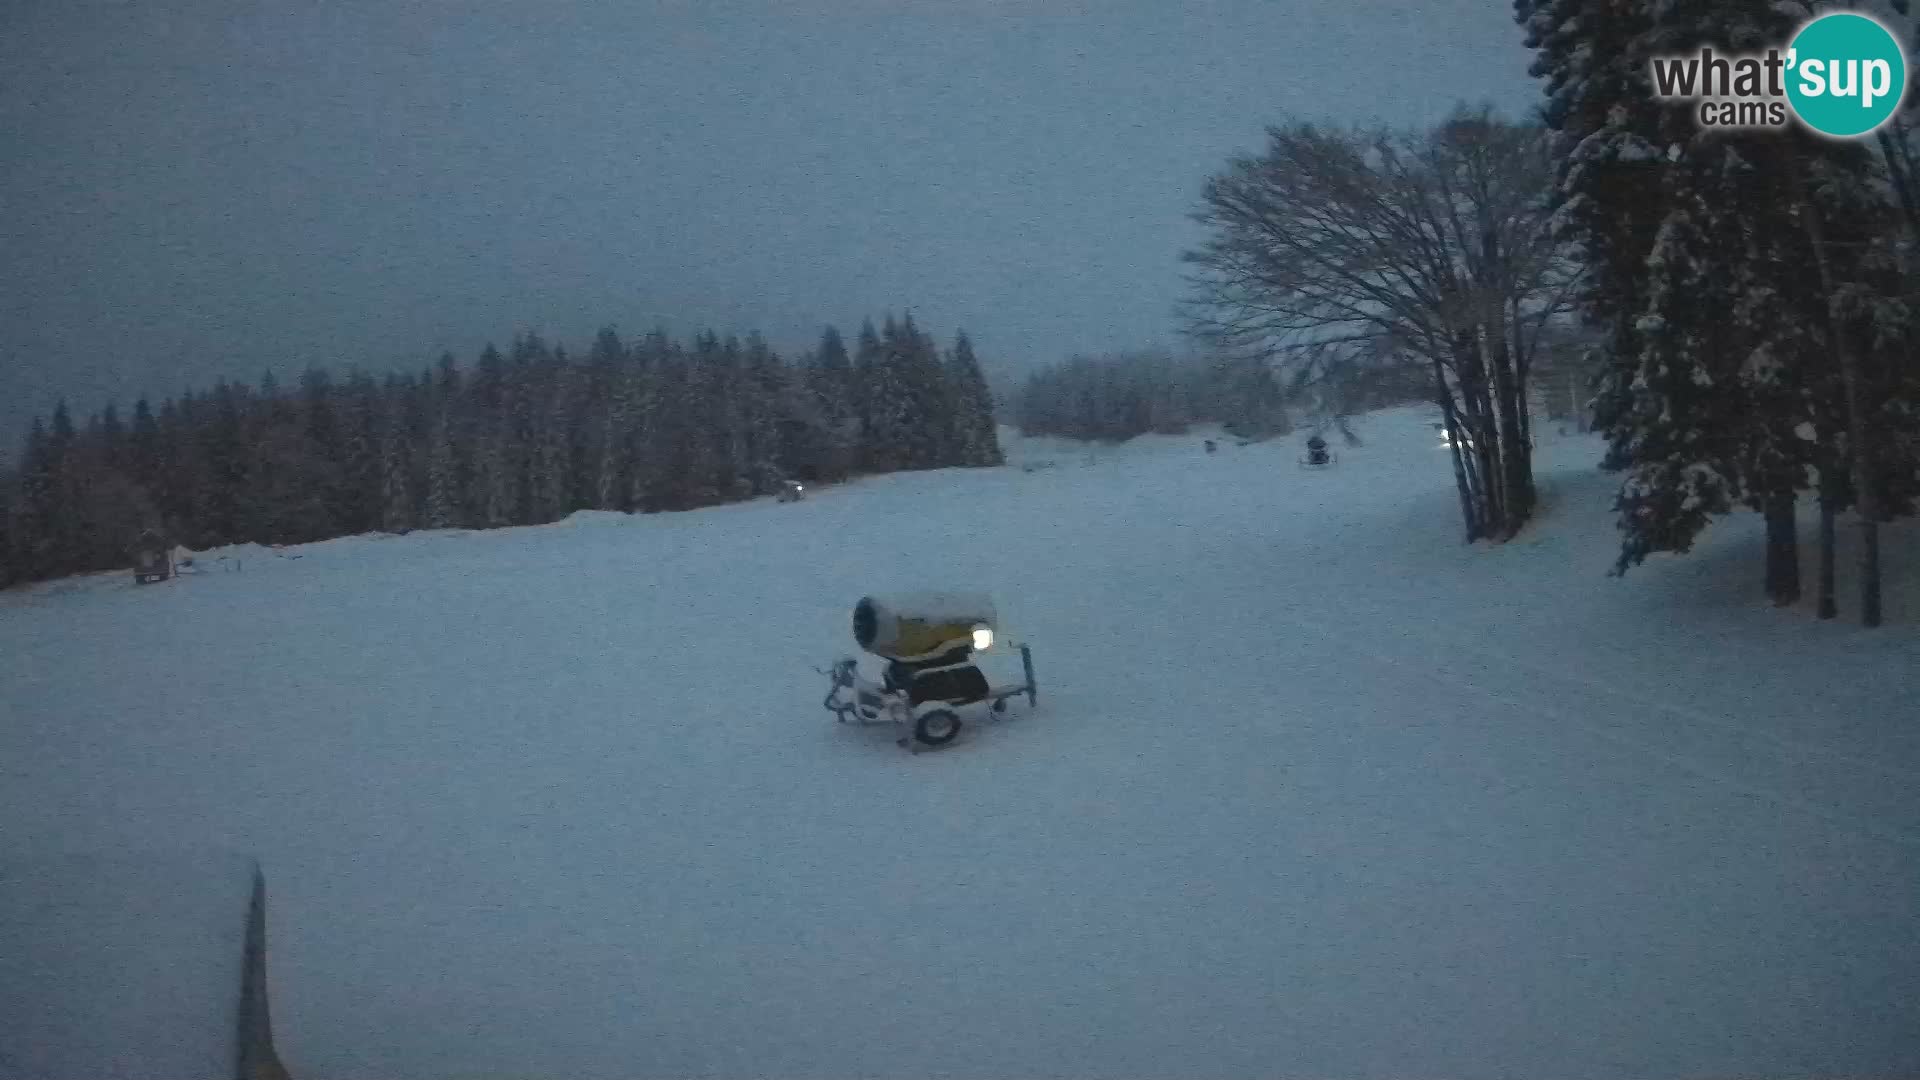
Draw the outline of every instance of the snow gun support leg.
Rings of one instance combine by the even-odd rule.
[[[1031,656],[1030,647],[1023,642],[1019,647],[1022,660],[1024,675],[1026,682],[1026,692],[1029,698],[1030,707],[1037,706],[1037,688]]]
[[[990,691],[988,699],[992,714],[996,720],[1005,713],[1008,699],[1024,695],[1028,697],[1030,707],[1037,705],[1037,687],[1030,647],[1022,642],[1016,646],[1020,653],[1024,678],[1020,684],[997,686]]]

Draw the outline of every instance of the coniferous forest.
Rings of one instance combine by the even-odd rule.
[[[434,528],[488,528],[551,522],[583,509],[637,512],[679,511],[767,495],[789,480],[827,484],[863,474],[1001,463],[991,396],[965,332],[944,351],[908,318],[864,325],[850,347],[832,327],[804,357],[789,362],[761,340],[704,333],[682,342],[659,330],[631,342],[604,328],[581,357],[532,333],[519,336],[504,353],[491,344],[467,367],[448,354],[418,373],[385,375],[310,369],[291,387],[266,374],[256,387],[228,382],[155,404],[142,398],[125,414],[113,403],[78,424],[63,402],[49,419],[35,421],[15,468],[0,478],[0,585],[126,566],[131,544],[147,529],[196,550],[236,543],[293,544],[352,534]]]

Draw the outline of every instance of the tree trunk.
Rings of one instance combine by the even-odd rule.
[[[1878,528],[1880,512],[1875,473],[1872,464],[1859,361],[1846,343],[1839,295],[1826,252],[1818,209],[1808,196],[1802,166],[1797,159],[1789,159],[1789,166],[1822,288],[1826,294],[1830,337],[1841,371],[1848,427],[1849,456],[1857,511],[1861,519],[1862,536],[1861,587],[1861,625],[1871,628],[1881,625],[1881,581]]]
[[[1775,606],[1786,606],[1799,602],[1801,591],[1797,534],[1796,501],[1792,493],[1768,497],[1764,509],[1767,537],[1766,568],[1766,591]]]
[[[1461,409],[1464,414],[1464,427],[1469,445],[1466,451],[1474,485],[1479,537],[1504,536],[1505,513],[1504,480],[1499,457],[1499,436],[1485,363],[1477,332],[1469,330],[1455,335],[1454,346],[1456,380],[1459,384]]]
[[[1492,361],[1495,401],[1500,431],[1499,441],[1503,513],[1501,533],[1503,539],[1510,539],[1520,530],[1532,513],[1533,502],[1529,447],[1524,417],[1526,402],[1518,396],[1522,393],[1520,382],[1509,369],[1510,355],[1504,343],[1496,343]]]
[[[1820,619],[1832,619],[1838,614],[1835,599],[1835,529],[1836,503],[1830,492],[1830,485],[1823,482],[1819,503],[1818,605],[1817,614]]]
[[[1444,430],[1447,434],[1457,490],[1460,499],[1466,543],[1471,544],[1479,538],[1475,508],[1476,503],[1460,446],[1459,431],[1452,394],[1446,384],[1442,365],[1437,356],[1433,362],[1433,372],[1435,399],[1442,412]]]

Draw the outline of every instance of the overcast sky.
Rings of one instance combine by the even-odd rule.
[[[1524,112],[1537,98],[1508,0],[1109,0],[657,0],[0,0],[0,433],[9,459],[28,418],[66,396],[79,418],[105,404],[307,366],[415,367],[448,348],[468,364],[483,344],[528,328],[583,346],[595,328],[761,331],[780,348],[805,347],[828,320],[851,332],[862,316],[907,306],[944,340],[966,326],[990,367],[1003,371],[1076,352],[1177,341],[1178,253],[1196,237],[1187,218],[1204,178],[1232,153],[1258,150],[1264,125],[1289,117],[1429,123],[1462,98]]]

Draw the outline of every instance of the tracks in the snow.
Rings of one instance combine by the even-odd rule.
[[[1547,717],[1735,792],[1811,815],[1843,831],[1920,849],[1920,771],[1863,757],[1832,746],[1781,736],[1686,705],[1649,699],[1585,677],[1555,671],[1468,642],[1438,639],[1408,630],[1405,621],[1382,611],[1365,611],[1367,624],[1375,628],[1394,627],[1396,647],[1391,651],[1354,632],[1287,618],[1302,634],[1330,640],[1368,660],[1405,670],[1522,712]],[[1880,800],[1885,806],[1837,808],[1831,801],[1801,791],[1844,795],[1848,804]],[[1562,703],[1570,697],[1588,703],[1611,703],[1612,708],[1571,708]],[[1481,679],[1460,670],[1468,660],[1485,673]],[[1601,714],[1621,717],[1618,723],[1600,719]]]

